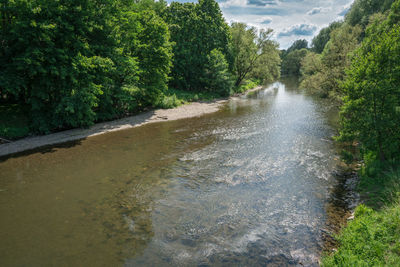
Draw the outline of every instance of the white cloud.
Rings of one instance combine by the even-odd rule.
[[[350,7],[354,0],[260,0],[218,0],[223,2],[219,3],[224,16],[228,22],[243,22],[258,28],[272,28],[274,31],[274,39],[280,43],[281,48],[286,48],[290,46],[292,42],[298,39],[305,39],[309,41],[316,35],[321,28],[325,27],[335,20],[343,19],[343,16],[338,16],[344,9]],[[290,30],[301,25],[310,25],[302,28],[308,35],[300,35],[301,31],[294,30],[290,34]]]
[[[329,7],[326,8],[322,7],[316,7],[307,12],[307,15],[311,16],[314,15],[322,13],[326,13],[330,11],[332,9]]]
[[[310,24],[296,24],[298,25],[294,25],[278,33],[278,37],[295,36],[311,36],[314,34],[317,29],[318,28],[314,25]]]

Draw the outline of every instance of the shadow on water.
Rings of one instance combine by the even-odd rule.
[[[33,149],[11,154],[10,155],[0,156],[0,163],[4,162],[12,158],[17,158],[25,156],[32,154],[40,153],[42,154],[49,153],[53,153],[57,151],[59,149],[65,149],[80,145],[84,139],[83,137],[83,139],[72,141],[67,142],[53,145],[48,145]]]
[[[7,145],[13,145],[25,147],[23,143],[32,142],[39,144],[53,142],[54,144],[40,146],[36,148],[24,150],[25,151],[9,154],[4,156],[0,156],[0,163],[6,161],[10,158],[15,158],[37,153],[53,153],[62,148],[69,148],[80,144],[88,137],[99,132],[108,131],[115,129],[117,129],[122,126],[135,126],[149,121],[154,118],[156,114],[154,110],[143,112],[135,116],[118,119],[98,123],[88,128],[79,128],[61,131],[62,132],[57,132],[44,136],[36,136],[12,142],[8,142],[1,148],[7,151]],[[72,141],[68,141],[72,136],[79,139]]]

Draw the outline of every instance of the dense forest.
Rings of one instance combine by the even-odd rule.
[[[337,138],[345,148],[342,152],[343,159],[350,163],[356,160],[361,163],[359,189],[364,204],[355,210],[355,220],[349,224],[337,238],[339,245],[338,251],[323,260],[323,266],[397,266],[400,259],[399,241],[400,233],[400,207],[398,200],[400,180],[400,33],[400,0],[356,0],[343,21],[334,22],[324,29],[313,39],[310,48],[305,40],[296,41],[290,48],[282,53],[282,75],[298,75],[300,82],[300,87],[312,94],[331,99],[340,107],[340,132]]]
[[[169,5],[164,1],[143,0],[139,1],[121,0],[62,0],[58,1],[40,0],[16,0],[3,2],[0,7],[1,34],[0,60],[0,136],[7,138],[17,138],[32,133],[43,133],[76,127],[85,127],[99,121],[109,120],[139,112],[152,107],[170,108],[178,105],[183,101],[191,98],[226,96],[263,82],[272,81],[280,76],[280,62],[278,44],[271,40],[272,30],[259,31],[242,23],[227,24],[224,19],[217,3],[213,0],[201,0],[197,3],[182,3],[174,2]]]

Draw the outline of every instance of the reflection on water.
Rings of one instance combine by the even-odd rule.
[[[6,160],[0,164],[0,240],[0,265],[47,266],[51,265],[144,266],[192,265],[204,266],[235,265],[266,266],[317,265],[322,243],[321,232],[326,220],[325,206],[329,200],[329,189],[336,182],[331,173],[335,166],[333,145],[329,137],[334,134],[330,126],[330,106],[302,94],[291,84],[276,83],[247,97],[234,98],[219,112],[199,118],[152,124],[137,128],[90,138],[75,146],[55,149],[50,153],[39,152]]]

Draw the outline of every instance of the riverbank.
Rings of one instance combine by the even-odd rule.
[[[148,111],[140,114],[112,121],[98,123],[86,129],[78,128],[59,132],[41,136],[27,137],[13,142],[5,143],[0,145],[0,157],[4,157],[10,155],[47,146],[74,141],[102,134],[141,126],[146,124],[158,122],[176,120],[201,116],[207,114],[216,112],[230,99],[228,98],[205,102],[193,102],[170,109],[160,109]],[[261,89],[261,85],[249,90],[240,95],[245,95],[253,91]],[[236,97],[239,95],[235,95],[231,97]]]
[[[400,198],[400,168],[398,163],[391,166],[382,167],[378,161],[366,164],[359,172],[360,180],[358,188],[353,190],[360,192],[362,204],[357,207],[347,223],[335,237],[338,246],[333,253],[328,253],[322,260],[322,266],[397,266],[400,259]]]

